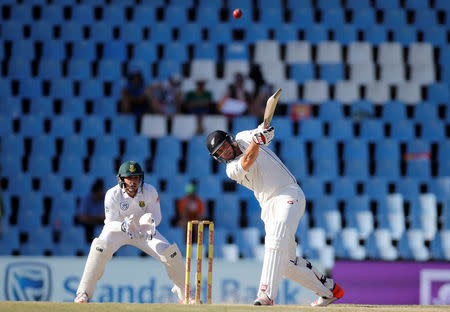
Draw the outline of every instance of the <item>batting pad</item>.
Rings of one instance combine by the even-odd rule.
[[[287,235],[288,229],[285,223],[272,222],[274,223],[266,223],[265,251],[258,296],[259,297],[265,293],[273,302],[276,299],[279,285],[282,276],[286,268],[288,257],[289,235]]]
[[[89,254],[87,258],[86,263],[82,277],[78,288],[77,293],[80,293],[85,291],[88,295],[90,300],[93,296],[95,287],[97,282],[101,277],[104,271],[107,262],[112,256],[112,252],[111,248],[106,241],[100,240],[99,238],[95,238],[92,243]]]
[[[311,290],[321,297],[332,297],[333,295],[329,288],[325,286],[328,282],[325,276],[321,273],[308,261],[299,257],[295,257],[297,258],[289,260],[287,267],[284,273],[284,276],[294,281]]]
[[[185,284],[185,264],[183,260],[182,255],[177,245],[178,244],[172,244],[165,250],[161,254],[161,260],[164,264],[169,277],[174,283],[176,287],[174,287],[178,296],[180,300],[184,300]]]

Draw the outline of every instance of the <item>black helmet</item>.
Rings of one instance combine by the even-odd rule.
[[[206,145],[210,155],[215,159],[221,162],[225,160],[218,158],[215,154],[226,141],[228,141],[231,146],[233,143],[233,139],[231,135],[225,132],[220,130],[217,130],[209,134],[206,140]]]
[[[135,161],[127,161],[123,163],[122,163],[119,169],[117,176],[118,183],[120,184],[121,188],[125,188],[125,184],[123,180],[124,177],[139,176],[141,177],[140,182],[140,186],[142,187],[144,180],[144,173],[140,165]]]

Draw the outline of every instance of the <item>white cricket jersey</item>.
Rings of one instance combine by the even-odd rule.
[[[245,171],[242,166],[241,162],[242,154],[226,164],[226,172],[229,178],[253,191],[256,198],[262,207],[267,200],[278,193],[283,188],[292,186],[299,187],[295,178],[277,156],[267,147],[261,144],[258,156],[256,160],[249,169],[249,171]],[[236,136],[236,141],[243,153],[251,143],[254,132],[253,130],[239,132]]]
[[[106,192],[105,199],[105,225],[112,221],[116,221],[123,222],[124,218],[133,214],[135,220],[139,220],[142,215],[146,213],[152,213],[152,217],[154,218],[156,225],[159,225],[161,218],[161,212],[159,198],[157,191],[152,185],[144,183],[143,186],[143,191],[139,188],[138,192],[134,198],[130,197],[119,185],[114,186]]]

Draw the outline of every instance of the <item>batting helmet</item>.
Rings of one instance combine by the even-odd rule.
[[[140,184],[141,188],[144,182],[144,173],[140,165],[135,161],[127,161],[123,163],[122,163],[119,169],[117,176],[117,180],[122,189],[126,186],[123,180],[124,177],[139,176],[141,177],[140,182]]]
[[[215,159],[218,161],[222,162],[223,160],[216,156],[215,154],[225,142],[229,142],[230,145],[234,144],[233,143],[233,137],[229,134],[225,132],[220,130],[217,130],[209,134],[206,140],[206,145],[210,155]]]

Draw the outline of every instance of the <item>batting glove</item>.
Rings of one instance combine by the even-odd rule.
[[[273,140],[274,134],[274,127],[270,127],[261,131],[256,132],[253,136],[253,140],[256,144],[260,145],[264,145],[268,146],[271,142]]]
[[[146,213],[141,217],[139,221],[141,233],[142,237],[148,240],[151,240],[156,234],[156,224],[154,218],[153,218],[151,213]]]

